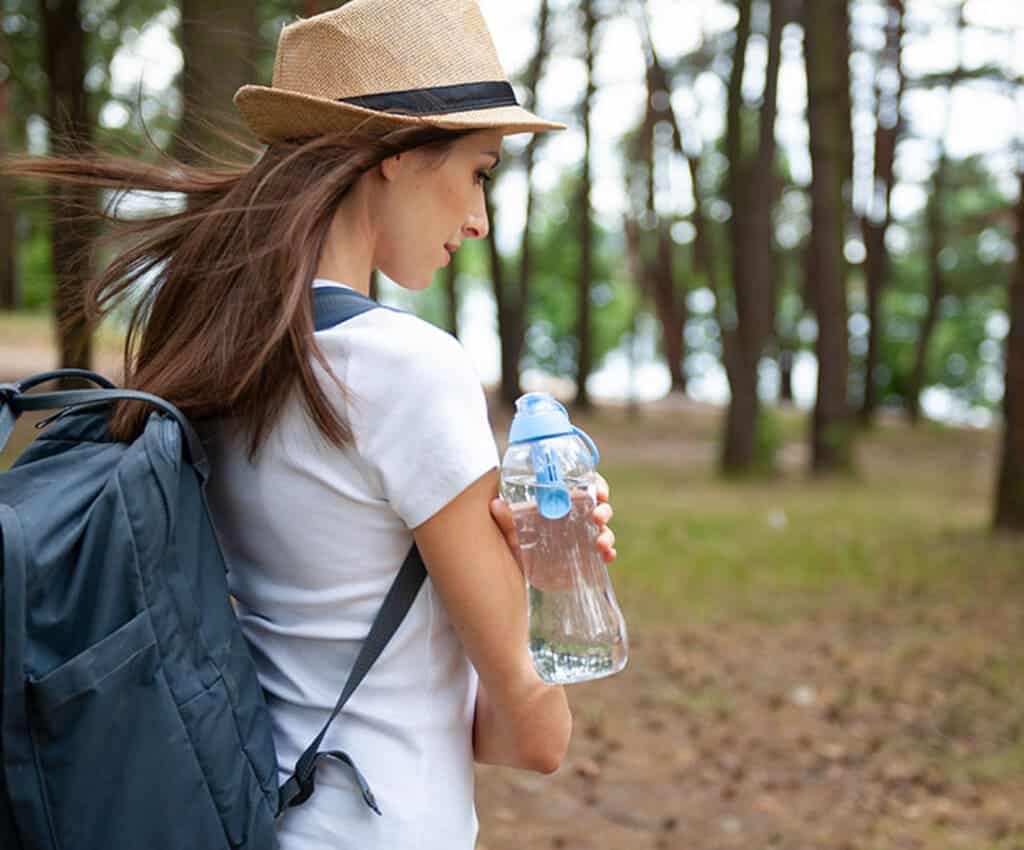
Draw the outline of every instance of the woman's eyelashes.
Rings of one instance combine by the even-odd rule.
[[[493,179],[493,175],[491,173],[482,170],[477,172],[478,183],[482,184],[488,182],[489,182]]]

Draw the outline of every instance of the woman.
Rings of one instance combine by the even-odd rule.
[[[119,226],[133,240],[90,288],[83,307],[95,318],[151,274],[157,276],[132,313],[125,384],[165,397],[205,429],[212,461],[211,507],[232,566],[230,584],[267,696],[283,778],[329,714],[373,617],[414,540],[430,575],[406,619],[321,747],[348,752],[370,783],[384,816],[367,809],[349,772],[326,762],[318,772],[316,794],[278,821],[282,848],[472,848],[475,843],[472,761],[552,772],[567,749],[572,721],[563,689],[544,685],[533,670],[525,645],[526,609],[510,511],[497,497],[497,453],[478,376],[458,340],[407,313],[376,308],[332,329],[313,333],[311,288],[345,286],[366,295],[374,268],[409,289],[422,290],[465,240],[487,236],[483,189],[508,133],[560,129],[518,107],[474,0],[354,0],[338,10],[292,24],[281,32],[272,87],[244,86],[234,98],[242,116],[266,147],[255,164],[217,170],[99,158],[23,161],[9,170],[76,184],[181,192],[189,203],[179,212]],[[606,561],[616,558],[605,482],[594,517]],[[114,415],[117,436],[135,435],[146,412],[125,404]]]

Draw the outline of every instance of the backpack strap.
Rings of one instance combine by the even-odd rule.
[[[152,394],[126,389],[65,390],[48,393],[26,394],[24,388],[40,382],[39,377],[47,380],[57,377],[62,377],[64,372],[77,372],[81,370],[59,370],[29,379],[21,384],[0,384],[0,450],[6,442],[18,415],[27,410],[62,410],[59,416],[72,410],[100,407],[121,400],[143,401],[159,409],[177,422],[185,438],[190,459],[201,479],[205,482],[209,473],[208,459],[197,434],[187,419],[174,405]]]
[[[278,817],[289,808],[303,804],[314,791],[316,767],[323,758],[331,757],[346,765],[358,784],[364,801],[377,815],[381,812],[367,781],[349,755],[339,750],[321,751],[319,747],[331,725],[400,626],[411,607],[427,575],[419,550],[414,543],[389,590],[363,644],[332,713],[318,734],[298,760],[292,775],[280,788]],[[313,294],[315,330],[324,330],[371,309],[383,306],[353,290],[342,287],[316,287]]]
[[[113,388],[114,384],[103,376],[89,370],[69,368],[41,373],[17,382],[7,383],[0,383],[0,452],[4,449],[10,437],[20,410],[14,405],[14,399],[41,383],[61,378],[78,378],[88,380],[104,388]]]
[[[341,286],[327,286],[313,287],[313,304],[314,326],[316,331],[325,330],[370,310],[380,308],[398,312],[407,312],[402,310],[384,305],[352,289]]]
[[[319,748],[328,729],[395,633],[411,607],[426,577],[426,570],[418,549],[414,543],[398,575],[391,586],[364,642],[332,713],[318,734],[297,761],[293,774],[280,788],[279,816],[288,808],[303,804],[313,792],[315,772],[320,759],[329,756],[341,761],[349,767],[360,788],[364,801],[377,815],[382,814],[365,779],[350,757],[342,751],[320,751]]]

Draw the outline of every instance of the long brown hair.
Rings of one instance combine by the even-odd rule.
[[[371,140],[338,134],[271,145],[261,152],[240,142],[241,148],[259,156],[254,163],[213,161],[205,165],[187,165],[162,154],[156,163],[93,152],[73,156],[0,158],[0,173],[62,184],[114,188],[113,200],[103,209],[80,212],[107,220],[113,227],[96,244],[128,242],[104,270],[87,283],[79,302],[61,321],[94,323],[128,298],[137,297],[128,320],[124,365],[126,386],[161,396],[195,422],[215,417],[234,418],[247,429],[250,455],[255,454],[296,386],[315,425],[329,441],[341,447],[352,440],[349,424],[329,401],[315,374],[313,360],[319,362],[345,393],[314,341],[310,288],[336,207],[360,175],[388,156],[416,147],[436,150],[439,160],[464,132],[413,127]],[[182,210],[130,218],[118,216],[119,201],[133,190],[179,193],[187,202]],[[111,419],[111,434],[118,439],[131,439],[141,431],[148,411],[137,403],[119,404]]]

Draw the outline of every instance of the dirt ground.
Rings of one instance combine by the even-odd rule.
[[[750,623],[631,625],[630,666],[618,676],[569,688],[576,722],[567,763],[552,777],[486,767],[478,769],[479,850],[647,850],[714,850],[730,848],[881,850],[888,848],[1024,850],[1024,612],[1024,576],[986,579],[981,569],[970,599],[945,599],[935,594],[896,594],[890,607],[867,609],[839,598],[807,617],[783,624]],[[679,400],[665,402],[686,415],[673,418],[675,433],[685,421],[687,448],[646,427],[643,440],[609,445],[609,456],[641,462],[670,456],[688,463],[713,463],[713,433],[720,413]],[[965,445],[963,462],[978,470],[993,469],[994,438]],[[802,448],[793,444],[782,451],[781,464],[792,469],[806,464]],[[865,469],[893,462],[891,447],[862,456]],[[908,472],[930,460],[896,448]],[[507,427],[505,418],[494,422],[498,435]]]
[[[570,688],[576,725],[568,763],[550,778],[484,767],[479,773],[480,850],[563,848],[625,850],[644,848],[1024,848],[1024,759],[1009,776],[985,756],[1021,739],[1024,702],[1005,691],[1001,671],[986,663],[988,647],[1024,646],[1020,603],[991,598],[970,607],[913,605],[870,615],[837,609],[808,621],[782,625],[745,624],[641,630],[633,637],[629,667],[620,676]]]

